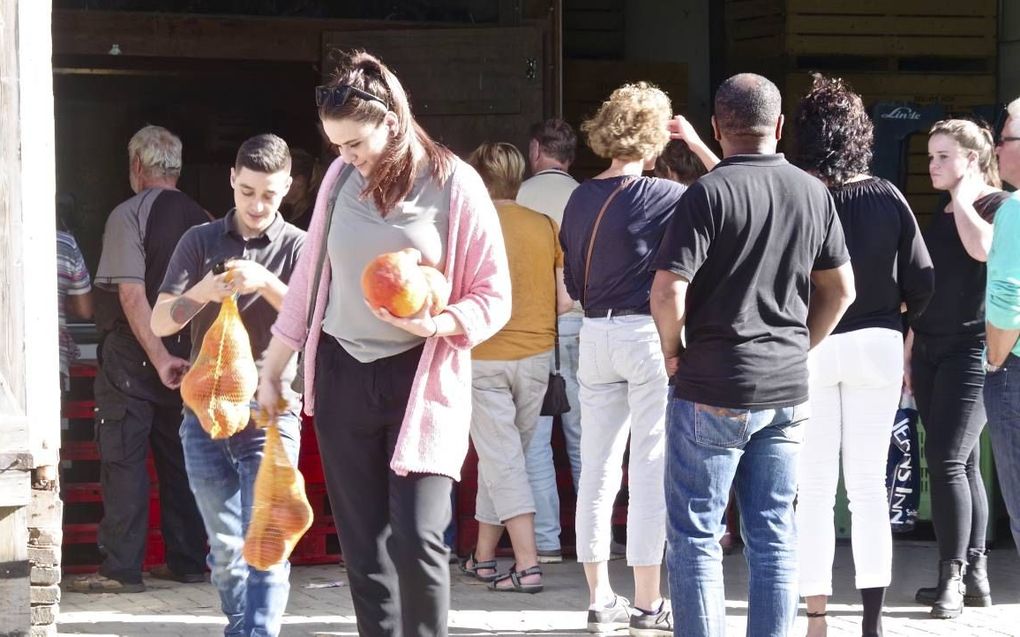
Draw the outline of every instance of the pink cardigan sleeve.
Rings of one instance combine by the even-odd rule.
[[[446,310],[455,317],[464,329],[464,334],[446,338],[450,345],[457,349],[470,349],[498,332],[509,321],[511,310],[511,284],[504,241],[497,213],[489,195],[477,173],[467,164],[458,161],[451,193],[451,205],[460,228],[456,236],[456,257],[460,259],[459,267],[449,268],[454,276],[451,287],[455,290],[463,290],[464,294],[453,300]]]

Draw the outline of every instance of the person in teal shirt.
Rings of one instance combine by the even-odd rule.
[[[1010,517],[1012,534],[1020,551],[1020,381],[1020,262],[1020,191],[1001,206],[995,218],[992,243],[987,262],[986,313],[987,330],[986,373],[984,397],[1000,486]],[[1001,177],[1015,187],[1020,187],[1020,97],[1007,105],[1008,116],[996,145]]]

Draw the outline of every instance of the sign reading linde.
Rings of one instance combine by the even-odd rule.
[[[886,113],[883,113],[879,116],[883,119],[918,120],[921,120],[921,115],[918,111],[906,106],[899,106]]]

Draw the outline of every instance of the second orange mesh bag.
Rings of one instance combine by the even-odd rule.
[[[259,570],[266,570],[281,563],[288,558],[294,547],[312,523],[313,513],[306,496],[303,475],[291,463],[286,454],[278,427],[274,422],[266,427],[266,438],[263,457],[255,481],[253,507],[243,549],[243,554],[248,564]]]
[[[250,418],[250,404],[258,385],[258,372],[252,353],[248,334],[241,320],[236,301],[233,296],[224,300],[217,318],[205,334],[200,353],[182,381],[181,394],[184,402],[196,415],[205,431],[214,439],[227,438],[246,427]]]

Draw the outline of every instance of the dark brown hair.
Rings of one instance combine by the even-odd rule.
[[[537,123],[532,126],[530,133],[533,140],[537,141],[542,153],[565,164],[574,162],[577,143],[577,136],[570,124],[560,118],[551,118],[541,122]]]
[[[654,169],[656,177],[671,179],[670,170],[672,172],[676,181],[685,185],[691,184],[707,172],[703,163],[690,149],[686,142],[682,140],[672,140],[666,144],[663,151],[656,159]]]
[[[352,95],[341,105],[326,103],[319,108],[320,120],[350,119],[357,122],[380,124],[388,111],[396,114],[397,126],[395,133],[390,139],[382,156],[367,179],[363,195],[370,196],[381,212],[386,213],[407,196],[417,176],[415,162],[416,148],[426,157],[436,183],[443,184],[449,177],[454,167],[454,156],[448,149],[433,140],[415,120],[411,112],[407,96],[397,77],[376,57],[363,51],[355,51],[341,54],[338,65],[328,86],[333,87],[347,85],[380,97],[386,104]]]
[[[261,134],[248,139],[240,146],[235,159],[235,170],[240,171],[243,167],[256,172],[273,173],[284,170],[290,172],[292,160],[288,145],[283,139],[273,134]]]
[[[838,186],[858,175],[868,172],[872,157],[873,126],[861,98],[841,78],[830,78],[814,73],[812,89],[799,101],[794,118],[794,163],[804,170],[813,173],[829,185]]]

